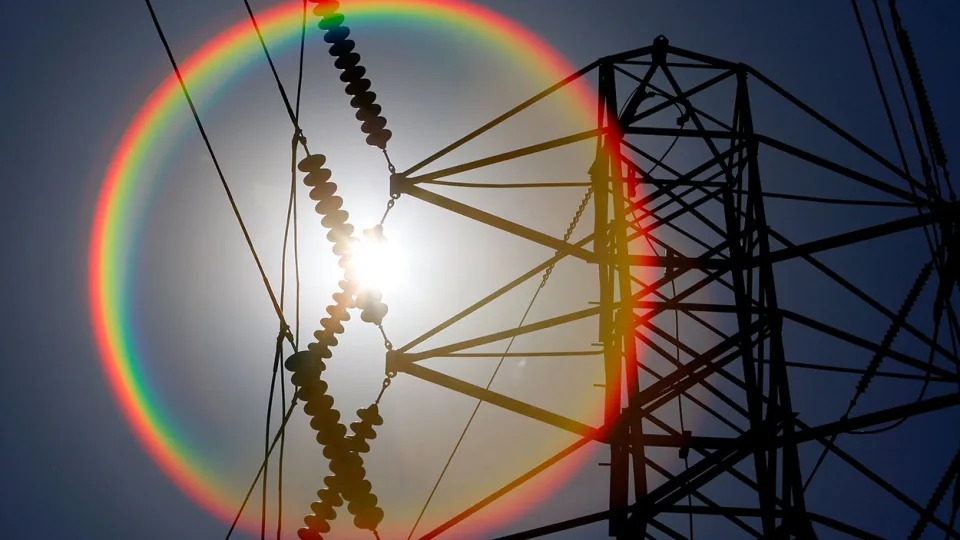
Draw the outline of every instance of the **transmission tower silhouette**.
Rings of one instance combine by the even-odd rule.
[[[899,135],[900,164],[891,161],[750,66],[679,48],[660,35],[649,46],[603,57],[407,169],[396,167],[387,152],[391,134],[337,2],[310,0],[368,144],[383,151],[389,176],[389,209],[414,199],[521,239],[555,254],[405,344],[391,343],[383,326],[388,311],[379,291],[362,289],[353,273],[352,248],[358,240],[324,156],[310,153],[297,163],[345,275],[313,342],[285,360],[296,392],[259,470],[263,472],[278,441],[300,402],[332,471],[298,534],[302,539],[321,539],[345,502],[356,526],[376,534],[384,515],[363,464],[381,424],[380,398],[396,377],[412,377],[575,435],[576,442],[419,537],[456,536],[456,525],[590,444],[608,448],[609,490],[600,495],[606,508],[503,537],[532,538],[604,521],[611,538],[694,537],[694,523],[724,524],[733,535],[762,538],[812,538],[822,534],[874,538],[888,535],[868,521],[811,498],[809,486],[857,474],[867,488],[893,500],[899,512],[915,521],[908,537],[919,538],[930,530],[960,539],[955,521],[960,505],[960,437],[956,425],[933,424],[957,453],[929,480],[928,499],[920,503],[880,470],[844,447],[845,439],[870,437],[888,444],[912,418],[950,419],[960,403],[959,327],[956,311],[960,214],[946,166],[946,158],[910,42],[892,2],[893,34],[914,96],[910,100],[882,17],[883,33],[910,121],[921,169],[912,173]],[[594,426],[423,365],[435,357],[588,357],[603,362],[603,422]],[[483,186],[460,178],[527,163],[536,156],[590,144],[595,150],[579,171],[585,192],[563,239],[439,192],[433,187],[570,189],[553,183]],[[530,306],[517,326],[426,349],[423,343],[455,324],[468,324],[483,307],[539,278],[536,296],[564,293],[547,289],[556,264],[573,259],[592,268],[597,300],[587,308],[529,321]],[[432,171],[429,167],[580,80],[595,82],[597,123],[591,129],[570,134],[550,133],[542,142]],[[354,309],[383,332],[385,380],[379,396],[348,429],[341,421],[322,374]],[[584,320],[596,323],[596,342],[587,350],[541,349],[510,353],[514,338],[544,334]],[[857,266],[856,260],[872,261],[878,250],[910,270],[913,280],[882,266]],[[295,128],[294,147],[307,147],[294,109],[286,102]],[[845,321],[844,306],[855,303],[864,321]],[[510,340],[506,352],[484,353],[476,349]],[[777,121],[808,124],[809,130],[778,130]],[[390,231],[381,223],[364,234],[377,240]],[[291,335],[283,317],[277,351]],[[814,142],[790,140],[812,133],[822,138]],[[757,110],[782,112],[767,122]],[[877,61],[863,31],[875,75]],[[833,147],[842,147],[844,160],[830,156]],[[888,117],[890,102],[877,75]],[[903,257],[889,250],[910,244]]]

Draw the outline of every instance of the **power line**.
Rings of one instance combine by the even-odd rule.
[[[241,516],[250,497],[267,465],[267,462],[269,458],[285,430],[287,424],[298,403],[296,394],[295,395],[285,414],[282,422],[267,452],[267,456],[262,462],[253,480],[250,485],[238,511],[225,537],[226,540],[229,540],[238,523]]]
[[[286,282],[287,253],[291,221],[293,226],[294,240],[295,302],[295,326],[294,349],[298,348],[300,325],[300,293],[299,272],[298,229],[296,193],[298,143],[304,140],[299,128],[300,109],[302,89],[306,26],[306,17],[307,1],[303,0],[302,7],[299,58],[295,105],[292,118],[295,128],[291,144],[291,180],[285,220],[281,256],[281,282],[280,305],[284,309]],[[282,341],[278,340],[275,353],[266,416],[264,450],[264,459],[267,459],[272,409],[278,369],[280,373],[281,404],[286,402],[286,383],[285,368],[281,362],[282,350]],[[285,431],[281,431],[278,464],[277,499],[277,516],[276,539],[280,540],[282,536],[283,512],[283,464],[285,449]],[[261,515],[261,540],[265,537],[268,468],[263,473]],[[272,59],[260,34],[255,16],[247,3],[248,12],[260,39],[263,49],[274,75],[277,75]],[[290,109],[282,84],[277,77],[278,86],[289,113]]]
[[[881,13],[878,0],[873,0],[874,8],[879,22],[888,56],[894,72],[902,102],[907,114],[908,120],[922,165],[922,171],[928,183],[929,181],[929,163],[922,144],[915,117],[907,95],[901,71],[899,66],[895,59],[889,35],[887,31],[886,24]]]
[[[163,45],[194,119],[217,173],[259,272],[272,304],[281,324],[275,353],[273,377],[271,383],[266,430],[265,452],[263,465],[258,473],[257,478],[263,473],[263,497],[261,527],[261,538],[265,532],[266,494],[267,474],[266,465],[273,446],[266,446],[269,439],[269,417],[272,412],[272,404],[275,386],[277,368],[282,351],[282,342],[284,338],[288,339],[296,350],[296,344],[283,314],[283,310],[274,293],[236,202],[200,117],[158,18],[150,0],[145,0],[159,38]],[[230,536],[256,483],[255,479],[227,536]],[[299,129],[297,116],[291,117],[297,130],[295,137],[307,148]],[[302,56],[298,80],[297,115],[299,112],[300,90],[302,82]],[[285,439],[285,428],[288,415],[274,441],[274,446],[278,439]],[[254,23],[275,76],[276,72],[254,19]],[[277,539],[279,539],[282,531],[282,512],[278,517]],[[282,463],[278,485],[279,497],[282,502]],[[289,111],[293,113],[281,84],[280,90]],[[297,271],[298,279],[297,287],[298,293],[298,328],[299,326],[299,271]],[[282,399],[285,399],[285,387],[281,379]],[[305,34],[305,28],[301,30],[301,41],[303,41]],[[301,56],[304,45],[301,43]],[[286,249],[286,237],[283,248]],[[289,215],[287,228],[289,231]],[[253,19],[253,14],[251,10],[250,14]]]
[[[859,30],[866,49],[876,85],[880,94],[885,113],[900,157],[903,169],[907,176],[911,176],[909,167],[895,121],[893,117],[885,89],[879,74],[875,59],[856,0],[851,0],[851,4],[855,14]],[[932,237],[929,228],[925,226],[923,231],[931,256],[936,254],[936,245],[939,241],[936,228],[933,228]],[[910,184],[911,194],[917,195],[914,186]],[[918,215],[922,213],[918,205],[917,210]]]
[[[268,459],[270,447],[270,423],[275,392],[278,368],[281,363],[284,333],[282,328],[277,337],[268,399],[264,440],[264,462]],[[261,540],[265,540],[267,491],[269,467],[263,469],[262,483],[261,526]],[[285,435],[282,431],[280,434],[281,440],[285,439]],[[281,379],[281,388],[284,382]],[[282,475],[280,481],[282,484]]]
[[[866,48],[870,64],[874,77],[875,82],[880,94],[885,113],[893,135],[902,166],[908,176],[911,175],[896,125],[891,110],[885,89],[882,83],[874,56],[856,0],[851,0],[851,4],[855,14],[860,33]]]
[[[292,208],[294,265],[295,279],[295,350],[299,346],[300,324],[300,275],[298,221],[296,195],[296,178],[297,144],[299,140],[305,142],[299,127],[305,48],[306,22],[307,0],[303,0],[302,7],[300,46],[295,111],[295,131],[291,144],[291,179],[290,194],[285,227],[282,258],[282,271],[286,268],[286,247]],[[277,526],[277,540],[281,540],[282,534],[283,506],[283,466],[285,450],[285,429],[281,434],[278,464],[278,482],[277,491],[278,503]],[[280,366],[281,377],[280,382],[282,403],[286,403],[286,384],[285,367],[281,361]],[[281,304],[284,296],[281,295]]]
[[[191,97],[179,68],[150,0],[144,0],[147,6],[159,37],[163,45],[180,85],[183,94],[188,104],[219,178],[244,237],[250,252],[253,257],[274,309],[283,328],[288,328],[282,311],[268,279],[228,183],[217,158],[209,138],[204,128],[196,107]],[[289,334],[287,338],[292,342]]]
[[[429,505],[476,415],[484,400],[478,400],[472,413],[464,427],[445,464],[408,535],[407,540],[411,539]],[[526,308],[517,327],[523,326],[537,298],[546,285],[555,266],[555,262],[545,269],[542,279]],[[579,221],[582,214],[593,193],[592,187],[586,192],[578,207],[576,212],[564,236],[563,241],[568,242]],[[513,335],[508,343],[484,389],[489,390],[515,341],[517,335]]]
[[[300,101],[299,92],[302,81],[302,67],[303,39],[305,32],[303,28],[301,32],[301,75],[298,81],[298,92],[296,106],[296,111],[291,104],[281,80],[277,71],[271,55],[264,39],[255,15],[250,5],[248,0],[243,0],[245,6],[263,52],[267,60],[274,79],[290,120],[294,126],[297,134],[300,138],[299,141],[308,155],[310,154],[306,143],[306,139],[302,137],[302,133],[299,124],[299,107]],[[305,26],[305,16],[301,25]]]

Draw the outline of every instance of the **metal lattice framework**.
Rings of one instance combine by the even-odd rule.
[[[960,402],[960,369],[954,344],[958,329],[952,300],[957,280],[955,250],[958,208],[941,197],[940,187],[929,178],[917,180],[750,67],[675,48],[661,37],[650,46],[600,59],[391,180],[392,196],[414,198],[554,250],[556,255],[407,344],[387,353],[387,373],[412,376],[580,436],[574,444],[422,537],[431,539],[591,442],[609,446],[609,509],[508,536],[530,538],[607,520],[611,537],[627,538],[650,536],[682,537],[685,530],[673,521],[678,513],[724,520],[746,537],[809,537],[830,530],[858,537],[886,534],[869,523],[855,522],[805,498],[805,491],[824,459],[862,475],[873,490],[891,497],[916,524],[911,534],[918,538],[927,526],[960,538],[953,522],[957,503],[941,505],[960,465],[956,456],[941,477],[924,480],[932,494],[926,503],[914,500],[844,447],[838,437],[847,433],[885,432],[920,414],[950,422]],[[508,338],[540,332],[583,319],[596,319],[605,375],[604,424],[592,426],[422,366],[422,360],[454,355]],[[583,165],[592,194],[593,231],[577,241],[565,241],[427,189],[432,184],[456,186],[456,176],[584,142],[596,143],[596,159]],[[595,266],[600,302],[588,308],[430,349],[416,350],[424,342],[567,257]],[[422,169],[582,77],[597,77],[599,125],[594,129],[431,172]],[[758,85],[864,159],[866,173],[756,130],[750,95]],[[782,291],[803,290],[808,284],[782,275],[796,275],[800,267],[835,285],[847,296],[813,303],[829,310],[852,302],[882,323],[860,334],[818,313],[803,313],[781,300]],[[929,260],[915,260],[916,282],[878,267],[846,276],[824,261],[837,254],[859,257],[881,239],[920,243],[926,234]],[[816,226],[800,227],[802,239],[790,239],[796,216],[782,219],[770,212],[771,200],[820,207],[829,203],[874,209],[871,225],[838,231]],[[761,172],[762,158],[773,154],[803,178],[826,177],[830,182],[810,183],[806,195],[775,192]],[[811,395],[829,377],[840,377],[850,392],[823,398],[830,420],[812,422],[794,404],[797,395]],[[683,430],[666,410],[675,410],[679,399],[704,417],[695,429]],[[866,279],[895,292],[903,304],[888,306],[856,284]],[[876,379],[924,388],[918,397],[870,388]],[[723,496],[732,484],[749,491],[752,504],[730,503]],[[942,424],[948,445],[956,444],[956,429]],[[811,354],[810,342],[831,357]],[[884,361],[902,370],[881,370]],[[562,355],[548,350],[523,354]],[[668,147],[661,157],[649,149]],[[687,464],[675,473],[679,456]],[[667,157],[683,153],[680,163]]]
[[[847,439],[874,439],[886,450],[897,443],[919,462],[921,453],[899,434],[901,425],[935,433],[949,448],[956,444],[960,398],[959,325],[954,306],[960,269],[960,207],[944,197],[938,168],[947,160],[932,127],[926,126],[933,164],[922,157],[922,180],[890,161],[748,66],[676,48],[661,36],[650,46],[602,58],[399,174],[387,154],[389,131],[336,1],[312,0],[368,144],[382,150],[391,172],[389,210],[397,199],[416,199],[517,237],[555,254],[395,350],[386,338],[384,391],[394,376],[411,376],[578,436],[574,443],[421,537],[437,537],[522,484],[592,443],[609,447],[609,486],[603,510],[507,536],[526,539],[604,521],[615,538],[681,537],[693,529],[693,516],[728,528],[710,528],[714,536],[809,537],[827,533],[869,538],[903,533],[877,528],[910,521],[912,539],[930,530],[960,539],[955,521],[960,507],[960,448],[923,481],[926,503],[904,489],[867,452],[846,449]],[[302,399],[332,472],[298,535],[320,539],[345,500],[356,525],[377,535],[383,514],[362,464],[381,419],[376,399],[346,431],[321,375],[353,307],[381,330],[386,307],[377,291],[361,291],[351,275],[353,232],[322,155],[310,155],[294,109],[287,103],[295,139],[309,155],[299,164],[345,276],[312,345],[287,359],[297,391],[241,509],[241,513],[296,405]],[[440,357],[509,356],[475,349],[518,337],[544,334],[584,320],[595,324],[597,338],[592,351],[526,350],[513,356],[603,358],[603,422],[594,426],[424,366],[423,361]],[[563,239],[427,188],[484,187],[459,178],[587,143],[595,149],[582,164],[583,181],[565,183],[588,189]],[[424,345],[452,326],[466,327],[481,309],[540,275],[543,291],[556,264],[573,259],[589,267],[597,300],[589,307],[497,331],[430,348]],[[597,125],[582,132],[550,135],[539,143],[429,172],[425,169],[579,80],[596,81]],[[801,119],[821,131],[816,152],[758,127],[757,89],[776,99],[792,127]],[[885,519],[848,512],[851,496],[874,504],[883,496],[894,503]],[[273,295],[280,324],[274,374],[284,339],[293,340]],[[519,183],[497,187],[555,189],[565,182]],[[149,0],[147,4],[175,71],[176,63]],[[592,220],[592,231],[574,240],[577,222]],[[828,484],[833,498],[809,496],[819,483]],[[851,473],[864,483],[849,494],[843,493]],[[179,79],[202,135],[207,138],[183,80]],[[806,215],[784,210],[787,202],[808,205]],[[897,264],[877,265],[870,254],[878,251]],[[832,146],[843,146],[842,159],[827,157]],[[682,407],[700,420],[685,426]],[[828,217],[826,207],[843,208],[843,215]],[[933,123],[928,103],[920,119]],[[790,134],[811,137],[811,132],[792,128]],[[676,516],[689,516],[686,532]]]

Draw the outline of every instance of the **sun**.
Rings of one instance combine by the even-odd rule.
[[[361,238],[355,241],[352,252],[351,265],[355,282],[359,291],[375,290],[387,295],[398,290],[406,282],[406,254],[398,246],[396,239],[388,241],[384,234],[381,226],[378,225],[371,229],[365,230]]]

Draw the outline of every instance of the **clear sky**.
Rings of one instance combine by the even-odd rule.
[[[91,328],[88,262],[96,199],[121,137],[150,92],[169,75],[169,64],[145,6],[138,2],[94,2],[58,4],[24,2],[7,5],[0,23],[4,81],[0,86],[0,212],[4,300],[0,304],[2,501],[0,523],[8,538],[218,538],[228,526],[176,485],[135,435],[107,381]],[[237,503],[259,463],[276,320],[187,108],[179,101],[140,171],[152,186],[127,224],[133,232],[126,266],[135,277],[128,291],[132,328],[147,385],[205,483]],[[646,45],[662,33],[676,46],[751,65],[893,161],[895,149],[849,2],[655,2],[636,0],[475,0],[531,31],[575,68],[609,54]],[[523,46],[427,20],[385,16],[348,19],[393,135],[390,155],[402,170],[553,82]],[[386,291],[390,339],[403,344],[553,253],[403,197],[384,227],[403,254],[395,269],[402,277]],[[289,123],[263,57],[255,50],[246,65],[197,93],[198,106],[275,287],[280,281],[280,244],[289,178]],[[386,421],[367,461],[368,474],[387,512],[384,538],[404,537],[474,405],[472,400],[400,374],[380,405]],[[303,125],[313,151],[327,154],[352,220],[360,230],[376,223],[387,198],[387,174],[378,151],[366,146],[310,14],[303,96]],[[571,442],[568,435],[484,406],[418,531],[424,532]],[[578,465],[466,523],[459,534],[496,535],[604,509],[607,455],[595,449],[580,455]],[[901,2],[949,158],[960,159],[960,107],[955,99],[960,5],[953,1]],[[922,504],[956,447],[959,417],[953,412],[909,424],[891,437],[851,442],[849,447]],[[588,422],[598,417],[602,369],[575,359],[512,358],[493,389]],[[356,320],[349,327],[330,369],[331,387],[346,423],[376,396],[382,377],[382,341],[377,330]],[[886,305],[896,308],[923,262],[917,234],[853,254],[824,256]],[[186,59],[218,33],[247,19],[241,0],[157,0],[154,5],[178,59]],[[588,128],[592,112],[572,98],[563,98],[438,164],[448,165]],[[316,327],[339,275],[312,203],[300,189],[304,340]],[[285,476],[285,532],[292,535],[327,470],[305,416],[298,410],[291,420]],[[878,341],[886,328],[864,308],[788,267],[778,289],[787,303]],[[463,200],[560,237],[583,194],[579,188],[546,195],[457,194]],[[807,493],[863,523],[891,501],[838,465]],[[856,153],[837,148],[781,102],[758,95],[755,116],[768,132],[850,164],[864,164]],[[586,307],[595,297],[595,270],[561,264],[550,292],[531,313],[534,320]],[[857,378],[819,379],[800,374],[794,397],[814,421],[838,418]],[[772,211],[797,238],[823,230],[843,231],[877,222],[879,214],[819,214],[816,206],[772,206]],[[527,286],[463,328],[428,343],[442,344],[514,326],[534,289]],[[495,174],[506,180],[585,182],[587,169],[563,155]],[[789,333],[793,360],[849,355],[833,363],[863,367],[870,355],[842,348],[828,349]],[[519,351],[550,346],[590,349],[590,325],[516,344]],[[426,365],[483,386],[495,363],[437,359]],[[871,532],[903,536],[913,522],[904,510],[890,510]],[[296,46],[275,43],[280,76],[291,89],[296,77]],[[908,402],[919,384],[878,387],[874,406]],[[768,185],[791,187],[808,176],[772,159]],[[880,37],[871,2],[862,2],[875,47]],[[569,538],[593,538],[605,532],[602,525],[567,533]],[[344,508],[335,537],[355,535]],[[246,516],[258,522],[259,499],[255,497]],[[252,1],[259,13],[278,3]],[[903,349],[919,356],[922,348],[907,341]],[[696,537],[724,537],[702,527]],[[663,454],[675,473],[683,463]]]

